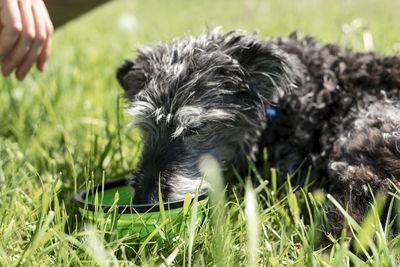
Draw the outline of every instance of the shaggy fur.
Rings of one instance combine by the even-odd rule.
[[[329,176],[328,190],[343,205],[347,205],[351,215],[359,222],[364,216],[371,198],[368,186],[375,192],[381,191],[386,192],[394,190],[391,181],[400,187],[400,58],[393,56],[381,56],[374,53],[355,53],[335,45],[322,45],[309,36],[299,41],[295,34],[286,39],[260,40],[257,36],[234,32],[222,34],[217,30],[197,37],[190,36],[140,50],[137,59],[127,61],[117,70],[117,77],[125,91],[130,104],[128,111],[136,119],[131,126],[138,126],[142,130],[144,146],[141,159],[133,175],[131,184],[135,191],[135,202],[140,203],[158,202],[159,180],[164,200],[182,199],[187,192],[195,192],[202,178],[197,165],[204,154],[210,154],[217,159],[228,176],[232,167],[246,169],[247,156],[258,161],[260,148],[267,147],[272,162],[283,172],[292,172],[305,158],[320,171],[319,176]],[[342,228],[343,217],[333,207],[328,215],[336,235]],[[267,118],[264,111],[272,105],[277,108],[277,116],[271,122]]]

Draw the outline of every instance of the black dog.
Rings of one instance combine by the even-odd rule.
[[[236,169],[247,168],[247,155],[257,162],[262,147],[267,146],[272,161],[283,172],[293,172],[306,157],[313,166],[323,166],[321,174],[329,177],[329,192],[343,205],[348,206],[349,212],[357,221],[361,221],[371,200],[370,186],[374,192],[394,191],[392,182],[400,187],[400,56],[380,56],[375,53],[355,53],[335,45],[322,45],[309,36],[299,41],[295,34],[286,39],[264,40],[236,32],[221,34],[216,30],[208,34],[173,40],[170,44],[162,43],[155,47],[142,49],[135,60],[126,62],[118,69],[117,76],[130,102],[129,112],[136,118],[133,124],[139,126],[142,131],[144,144],[142,157],[133,175],[131,184],[135,190],[135,202],[140,203],[158,202],[159,179],[163,198],[171,200],[182,199],[187,192],[195,192],[202,178],[197,166],[203,154],[210,154],[216,158],[227,175],[234,165]],[[334,232],[339,233],[343,226],[342,217],[337,210],[332,209],[328,216],[332,222]],[[266,115],[266,109],[272,106],[276,107],[276,116],[271,122]]]

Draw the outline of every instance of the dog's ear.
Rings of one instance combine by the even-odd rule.
[[[232,57],[234,57],[244,69],[248,78],[249,89],[254,91],[266,101],[270,103],[277,102],[279,98],[283,96],[285,92],[289,92],[300,85],[302,79],[301,68],[302,65],[300,61],[296,56],[292,56],[286,53],[271,42],[262,40],[258,40],[254,38],[246,41],[232,50]]]
[[[143,67],[135,61],[126,60],[118,69],[116,75],[119,82],[125,91],[125,97],[129,98],[133,98],[139,91],[143,89],[147,81],[146,73]]]

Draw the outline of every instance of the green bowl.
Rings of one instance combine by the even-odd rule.
[[[78,191],[74,198],[78,206],[79,211],[84,220],[95,224],[103,230],[111,232],[117,230],[119,235],[131,235],[135,234],[141,237],[153,236],[158,232],[162,232],[170,237],[179,235],[183,229],[190,221],[193,215],[198,226],[203,220],[207,209],[208,199],[206,194],[202,194],[197,197],[197,202],[189,193],[184,200],[169,202],[162,205],[156,204],[140,204],[136,205],[132,204],[131,189],[127,182],[127,178],[122,178],[95,185],[89,189],[84,188]],[[193,207],[197,206],[197,212],[192,212]]]

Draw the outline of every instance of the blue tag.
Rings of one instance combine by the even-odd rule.
[[[276,109],[273,107],[268,107],[270,108],[266,109],[266,115],[268,119],[274,119],[272,118],[276,117]]]

